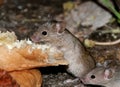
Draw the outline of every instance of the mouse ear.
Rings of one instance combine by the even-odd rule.
[[[114,69],[106,69],[104,72],[104,77],[106,80],[110,80],[114,75],[115,71]]]
[[[63,33],[65,29],[65,24],[66,26],[65,22],[59,22],[61,23],[56,23],[57,34],[58,33]]]

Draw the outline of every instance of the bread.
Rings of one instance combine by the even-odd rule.
[[[56,48],[52,47],[49,45],[42,45],[36,44],[32,42],[29,40],[20,40],[22,41],[17,40],[17,38],[14,33],[15,32],[7,32],[5,33],[0,33],[0,69],[6,70],[7,71],[22,70],[34,68],[38,67],[53,66],[62,65],[66,65],[69,63],[64,59],[63,55],[64,57],[63,53]]]
[[[15,32],[11,32],[1,33],[0,31],[0,87],[41,87],[42,81],[42,79],[40,71],[36,69],[33,69],[33,68],[49,66],[67,65],[68,65],[68,63],[64,58],[64,57],[63,53],[56,48],[46,44],[45,45],[37,44],[34,43],[29,40],[21,40],[19,41],[14,33]]]
[[[36,69],[31,69],[33,70],[24,70],[18,71],[10,72],[10,74],[15,81],[21,86],[19,87],[41,87],[42,81],[42,79],[40,71]]]
[[[13,79],[11,75],[7,72],[3,70],[0,69],[0,87],[20,87],[20,85],[16,82],[17,81]]]
[[[25,70],[10,72],[6,72],[5,70],[1,70],[0,68],[0,87],[41,87],[42,81],[42,79],[40,71],[35,69],[29,70]]]

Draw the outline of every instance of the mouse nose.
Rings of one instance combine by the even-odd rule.
[[[34,35],[30,37],[31,40],[36,43],[40,41],[40,37]]]

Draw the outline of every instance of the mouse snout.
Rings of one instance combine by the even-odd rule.
[[[40,41],[40,37],[39,37],[35,35],[34,35],[30,37],[31,40],[36,43]]]

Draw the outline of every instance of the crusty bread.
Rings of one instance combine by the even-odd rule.
[[[19,87],[41,87],[42,81],[42,77],[40,71],[36,69],[31,69],[33,70],[24,70],[18,71],[10,72],[10,74],[15,81],[21,86]]]
[[[49,46],[51,45],[44,45],[36,44],[32,42],[29,40],[24,40],[18,41],[14,33],[12,32],[7,32],[5,33],[0,33],[0,69],[2,69],[8,71],[21,70],[34,68],[38,67],[53,66],[62,65],[66,65],[68,64],[66,60],[65,60],[63,56],[64,56],[63,53],[56,48],[54,47]]]
[[[12,79],[12,77],[7,71],[0,69],[0,87],[20,87],[20,86],[16,81],[13,77]]]
[[[8,72],[4,70],[1,70],[0,68],[0,87],[41,87],[42,81],[42,79],[40,71],[36,69],[26,70],[22,70],[18,71]]]
[[[0,87],[41,87],[42,79],[41,74],[39,70],[33,69],[34,68],[39,67],[52,66],[63,65],[67,65],[68,63],[64,58],[64,57],[63,53],[56,48],[51,46],[52,45],[44,44],[46,45],[36,44],[34,43],[29,40],[23,40],[19,41],[14,33],[15,32],[11,32],[1,33],[0,31],[0,70],[4,70],[0,72],[0,74],[2,77],[6,77],[7,75],[7,78],[0,78]],[[7,83],[6,81],[7,79]]]

